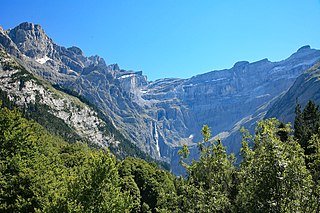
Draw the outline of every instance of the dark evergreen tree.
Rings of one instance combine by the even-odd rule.
[[[317,133],[319,131],[320,123],[320,115],[319,108],[313,101],[309,101],[303,111],[302,113],[301,110],[301,106],[298,104],[296,108],[296,116],[294,124],[294,130],[295,128],[294,135],[296,139],[297,139],[301,146],[305,151],[305,153],[308,157],[311,153],[315,151],[311,148],[308,148],[308,142],[311,138],[312,135]]]
[[[309,141],[309,149],[313,150],[313,151],[308,157],[308,163],[309,169],[312,175],[314,183],[314,186],[312,190],[313,196],[313,202],[310,202],[310,205],[317,211],[315,212],[320,212],[320,134],[318,133],[319,134],[314,134]]]
[[[295,114],[296,114],[294,122],[294,130],[295,128],[294,134],[295,138],[299,140],[302,138],[305,130],[304,129],[304,125],[305,127],[303,117],[301,109],[301,106],[298,102],[295,109]]]
[[[288,140],[290,131],[290,127],[289,127],[283,123],[281,122],[278,128],[279,129],[277,133],[277,134],[282,142],[284,142]]]

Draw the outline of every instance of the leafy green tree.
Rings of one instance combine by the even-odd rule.
[[[24,119],[16,109],[12,111],[2,107],[0,111],[0,182],[2,183],[0,187],[0,211],[5,212],[34,212],[43,210],[58,203],[66,192],[66,173],[60,163],[60,158],[56,156],[60,139],[51,136],[40,126],[34,122]],[[52,164],[54,158],[57,164]],[[58,142],[53,142],[55,138]]]
[[[140,207],[135,206],[136,212],[175,212],[177,207],[176,195],[176,191],[174,183],[174,176],[165,171],[160,169],[155,165],[150,164],[140,159],[128,157],[120,163],[119,168],[119,174],[125,182],[126,180],[125,189],[129,189],[130,194],[138,200],[139,198]],[[129,183],[132,186],[128,187]]]
[[[69,186],[70,191],[68,197],[77,206],[80,211],[78,212],[128,212],[132,206],[132,202],[131,198],[127,192],[121,192],[121,182],[117,170],[115,158],[107,152],[99,151],[91,152],[83,166],[77,167],[79,175],[76,178]],[[72,211],[72,209],[68,209],[68,211]]]
[[[189,157],[190,151],[187,145],[185,144],[183,144],[182,149],[181,148],[178,152],[179,157],[180,155],[180,159],[179,161],[182,166],[186,168],[188,168],[188,164],[184,161]]]
[[[227,154],[225,148],[220,140],[211,140],[211,132],[209,127],[206,125],[202,128],[203,142],[199,143],[198,145],[200,153],[200,157],[198,161],[193,161],[191,165],[187,167],[188,176],[186,184],[182,185],[182,202],[184,206],[182,208],[187,212],[223,212],[230,211],[232,208],[230,199],[233,186],[233,178],[235,171],[233,164],[234,162],[234,156]],[[181,154],[186,153],[182,151]]]
[[[240,166],[237,202],[238,211],[243,212],[310,212],[312,209],[308,206],[308,202],[311,197],[312,182],[310,173],[307,169],[305,164],[303,151],[298,143],[289,135],[287,141],[282,141],[278,131],[286,131],[290,135],[290,130],[289,125],[282,126],[278,120],[274,119],[269,119],[264,121],[259,122],[256,130],[256,134],[254,138],[254,148],[249,148],[247,140],[243,142],[242,152],[243,160]]]

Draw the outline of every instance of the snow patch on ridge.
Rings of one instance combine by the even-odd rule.
[[[135,76],[135,74],[126,74],[119,77],[119,79],[121,79],[130,78]]]
[[[45,57],[37,59],[35,59],[38,63],[43,64],[47,62],[49,60],[53,60],[47,56],[45,56]]]

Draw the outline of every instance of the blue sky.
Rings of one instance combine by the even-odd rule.
[[[1,1],[0,24],[5,29],[11,28],[25,21],[32,22],[42,25],[46,32],[57,44],[65,46],[78,46],[88,55],[101,55],[108,64],[117,62],[122,69],[142,70],[149,80],[167,77],[176,77],[185,78],[208,71],[233,67],[234,62],[242,60],[254,61],[266,58],[272,61],[283,60],[302,46],[308,44],[312,47],[320,49],[320,0],[209,0],[205,1],[185,0],[128,0],[100,1],[96,0],[86,1],[58,0],[50,1],[36,0],[30,1],[5,0]]]

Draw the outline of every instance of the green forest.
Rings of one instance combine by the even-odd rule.
[[[189,212],[320,212],[320,111],[314,102],[310,101],[303,109],[299,104],[296,108],[296,117],[293,126],[282,123],[274,118],[261,121],[257,125],[254,136],[248,130],[242,129],[243,136],[240,157],[240,164],[236,163],[236,156],[227,154],[224,144],[219,140],[212,140],[210,128],[205,125],[202,129],[203,140],[198,145],[200,156],[198,160],[188,161],[189,150],[186,145],[179,151],[181,165],[185,167],[187,174],[183,177],[177,177],[162,169],[155,163],[149,163],[141,159],[129,157],[122,160],[118,159],[107,149],[92,147],[77,141],[67,141],[60,136],[54,135],[32,119],[26,119],[20,111],[2,106],[0,110],[0,212]]]

